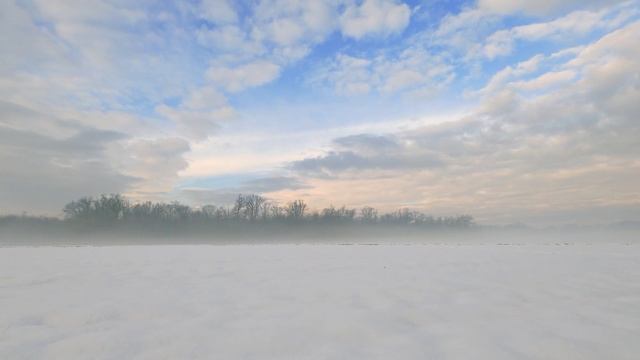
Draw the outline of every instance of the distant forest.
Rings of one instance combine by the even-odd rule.
[[[311,210],[303,200],[297,200],[281,205],[257,194],[239,195],[232,206],[207,205],[195,208],[176,202],[167,203],[157,202],[133,202],[118,193],[95,198],[84,197],[69,203],[63,208],[64,218],[36,217],[26,215],[0,216],[0,234],[30,233],[37,232],[86,235],[95,234],[171,236],[228,237],[263,237],[288,235],[308,237],[344,234],[351,236],[360,234],[369,236],[378,234],[382,231],[403,231],[417,234],[429,230],[454,230],[470,229],[476,226],[471,215],[448,216],[433,216],[407,209],[382,214],[373,207],[352,208],[331,206],[320,210]]]

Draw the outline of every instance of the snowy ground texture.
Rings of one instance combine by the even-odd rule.
[[[530,245],[510,246],[488,245],[342,246],[283,245],[245,246],[144,246],[57,248],[0,248],[0,359],[640,359],[640,245]]]

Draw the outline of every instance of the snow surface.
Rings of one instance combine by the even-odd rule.
[[[0,248],[0,359],[640,359],[640,245],[556,245],[499,246],[495,245],[333,246],[297,245],[231,246],[160,246]]]

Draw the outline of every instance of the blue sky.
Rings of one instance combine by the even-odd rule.
[[[640,175],[637,114],[640,56],[637,51],[640,11],[639,1],[505,0],[446,1],[355,0],[157,1],[92,0],[88,1],[12,0],[1,3],[0,104],[0,158],[4,166],[0,192],[3,212],[23,211],[57,214],[66,201],[85,195],[120,192],[136,200],[179,200],[197,206],[212,202],[225,202],[240,192],[258,192],[279,203],[301,198],[318,208],[332,204],[358,207],[370,204],[385,210],[407,207],[439,214],[471,213],[483,222],[549,224],[561,222],[591,223],[635,219],[640,215],[640,194],[633,179]]]

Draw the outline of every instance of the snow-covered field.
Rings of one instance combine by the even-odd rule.
[[[0,248],[0,359],[640,359],[640,245],[595,245],[522,245],[518,246],[476,245],[347,246],[279,245],[247,246],[161,246]]]

